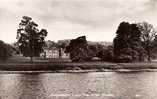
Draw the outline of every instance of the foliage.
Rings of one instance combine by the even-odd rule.
[[[43,46],[45,43],[45,41],[44,40],[47,35],[47,30],[43,29],[42,28],[39,32],[38,28],[38,24],[31,20],[33,19],[27,16],[23,16],[18,28],[17,33],[18,45],[20,50],[23,55],[23,56],[30,57],[31,57],[32,60],[32,57],[37,56],[41,55],[40,54],[43,50]]]
[[[107,48],[103,48],[98,52],[97,57],[98,57],[102,60],[104,61],[108,61],[112,62],[114,58],[113,51],[113,46],[108,46]]]
[[[49,40],[47,41],[45,41],[45,43],[44,47],[50,50],[53,49],[57,49],[58,46],[56,42]]]
[[[13,49],[11,45],[7,44],[2,41],[0,41],[0,61],[5,61],[11,56],[12,56]]]
[[[15,42],[11,44],[13,48],[14,54],[20,54],[20,50],[18,46],[18,44],[19,43]]]
[[[57,42],[58,48],[66,49],[65,48],[69,45],[70,41],[71,40],[60,40]]]
[[[150,57],[154,58],[157,58],[157,36],[155,36],[155,38],[152,43],[152,56]]]
[[[150,61],[151,61],[152,53],[153,45],[153,41],[155,37],[157,32],[156,31],[153,26],[153,25],[150,24],[146,22],[141,22],[143,23],[139,23],[138,26],[142,34],[141,37],[143,46],[147,53],[146,52],[147,56],[147,60]]]
[[[93,55],[93,50],[90,48],[92,47],[87,44],[87,41],[85,36],[82,36],[75,39],[72,39],[70,42],[69,46],[66,47],[66,51],[64,52],[69,53],[70,53],[70,59],[73,61],[88,61],[92,59]]]
[[[137,24],[130,24],[127,22],[124,22],[120,23],[120,24],[116,33],[117,34],[116,37],[115,36],[113,43],[114,41],[114,46],[113,50],[116,63],[117,62],[129,62],[138,61],[142,61],[142,58],[140,57],[144,56],[145,52],[142,45],[141,36],[141,32],[138,27]]]

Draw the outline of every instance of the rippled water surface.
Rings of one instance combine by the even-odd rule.
[[[54,73],[32,74],[0,74],[0,99],[157,99],[157,72],[140,72],[126,73],[106,72],[100,72],[95,73]]]

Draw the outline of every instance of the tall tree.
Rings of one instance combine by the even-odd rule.
[[[46,29],[41,29],[39,32],[38,25],[38,24],[33,21],[32,22],[32,18],[27,16],[23,16],[21,21],[19,25],[19,29],[18,27],[17,32],[18,45],[20,50],[23,55],[23,56],[30,57],[31,59],[31,61],[33,61],[33,57],[37,56],[41,55],[40,54],[43,50],[43,45],[45,44],[45,40],[44,40],[47,35],[47,33],[48,33]]]
[[[138,27],[137,24],[131,24],[127,22],[124,22],[120,23],[120,24],[116,33],[117,34],[116,37],[115,36],[113,43],[114,41],[114,50],[113,48],[114,54],[116,61],[121,62],[126,62],[139,61],[141,56],[143,55],[143,54],[141,50],[142,50],[142,45],[140,37],[141,36],[141,32],[140,32]]]
[[[130,36],[128,36],[130,32],[130,24],[127,22],[121,22],[119,26],[118,27],[117,31],[116,32],[116,37],[115,37],[113,42],[114,44],[114,55],[117,60],[121,55],[123,53],[123,49],[126,48],[130,47],[129,46],[128,41],[128,37]]]
[[[145,50],[143,48],[141,38],[142,33],[141,32],[139,29],[137,24],[130,24],[131,31],[130,34],[129,43],[131,50],[132,48],[132,53],[131,53],[133,61],[139,60],[137,61],[143,61],[142,57],[146,56],[145,55]]]
[[[147,60],[150,61],[151,61],[152,51],[152,43],[155,37],[157,32],[156,31],[153,26],[153,25],[146,22],[141,22],[143,23],[139,23],[138,26],[142,34],[141,37],[143,44],[143,46],[147,53]]]

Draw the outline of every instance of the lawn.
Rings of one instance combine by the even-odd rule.
[[[111,70],[117,71],[121,69],[137,70],[150,69],[157,69],[157,62],[154,62],[156,61],[149,63],[151,62],[135,63],[113,63],[97,61],[89,62],[72,62],[68,59],[48,59],[38,58],[34,58],[34,62],[32,63],[30,63],[30,59],[28,58],[23,57],[19,56],[13,56],[15,57],[11,57],[8,61],[0,63],[0,70],[5,71],[50,71],[67,70],[88,70],[101,71],[105,71],[106,69]]]

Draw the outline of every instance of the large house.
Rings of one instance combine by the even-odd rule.
[[[59,40],[57,43],[53,41],[48,40],[50,41],[46,41],[46,46],[44,47],[44,51],[45,52],[41,53],[41,57],[46,58],[69,58],[69,54],[68,54],[64,52],[65,50],[65,48],[59,47],[58,46],[62,44],[64,45],[68,45],[64,43],[66,43],[66,41],[64,40]]]
[[[44,48],[44,52],[42,54],[41,52],[41,57],[45,58],[69,58],[69,54],[65,53],[63,49],[61,49],[61,57],[59,56],[59,52],[60,50],[55,48],[50,49],[46,48]]]

